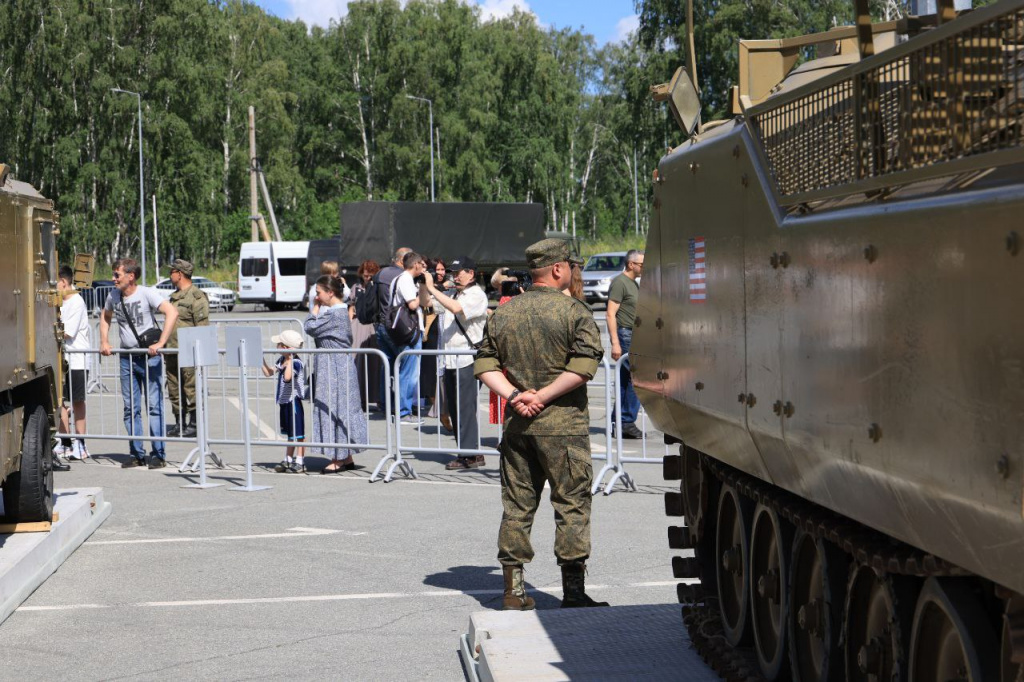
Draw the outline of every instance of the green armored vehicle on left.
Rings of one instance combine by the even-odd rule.
[[[61,297],[56,286],[57,275],[56,236],[59,231],[59,217],[50,201],[29,184],[12,180],[8,166],[0,164],[0,330],[0,484],[2,488],[5,520],[9,522],[50,521],[53,513],[53,477],[50,435],[57,422],[61,378],[60,345],[63,335],[58,313]]]

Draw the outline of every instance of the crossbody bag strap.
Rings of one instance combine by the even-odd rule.
[[[455,322],[461,332],[465,337],[468,343],[472,348],[477,349],[479,348],[479,343],[474,343],[461,322],[458,316],[458,314],[453,312],[452,314],[454,317]],[[454,299],[457,300],[458,298],[458,293]]]
[[[124,298],[122,294],[119,299],[119,304],[131,330],[140,348],[141,348],[143,344],[129,313],[124,303]]]

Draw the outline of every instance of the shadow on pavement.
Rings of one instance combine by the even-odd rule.
[[[430,574],[424,578],[424,584],[432,587],[462,591],[477,600],[480,604],[489,608],[499,609],[502,597],[500,593],[493,593],[503,589],[503,581],[500,566],[476,566],[465,565],[450,567],[446,572]],[[537,590],[534,586],[527,582],[526,586],[528,593],[536,602],[537,609],[559,609],[561,602],[559,598]]]

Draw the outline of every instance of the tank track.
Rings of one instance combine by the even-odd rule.
[[[747,498],[773,509],[797,529],[834,544],[848,555],[852,561],[872,568],[880,577],[888,573],[920,577],[941,576],[967,576],[971,574],[944,560],[916,549],[876,531],[701,454],[702,468],[722,484],[730,485]],[[693,645],[701,657],[716,673],[729,682],[760,682],[764,679],[761,675],[753,646],[734,648],[723,637],[716,593],[707,593],[701,585],[680,584],[677,589],[683,620]],[[704,571],[714,571],[714,564],[704,561],[698,555],[702,584],[713,584]]]

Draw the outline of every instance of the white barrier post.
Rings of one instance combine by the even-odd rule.
[[[206,471],[206,456],[216,456],[209,450],[208,437],[206,382],[205,368],[203,361],[208,358],[204,353],[203,343],[194,335],[185,333],[192,330],[186,328],[179,332],[179,366],[191,366],[195,368],[196,391],[196,407],[197,447],[192,450],[179,468],[179,472],[184,472],[193,456],[197,457],[200,479],[198,483],[182,485],[181,488],[202,489],[218,487],[224,484],[208,482]],[[182,351],[186,346],[190,346],[188,354]],[[213,356],[217,356],[215,343],[213,347]]]
[[[610,380],[606,381],[606,405],[610,410],[611,393],[615,392],[614,422],[615,426],[615,447],[608,454],[608,461],[594,481],[591,494],[596,494],[603,478],[610,470],[615,472],[604,487],[604,495],[609,495],[620,480],[625,485],[627,490],[636,491],[636,486],[630,475],[626,471],[621,461],[622,443],[621,397],[619,389],[620,387],[622,364],[628,357],[628,353],[622,355],[614,365],[614,381]],[[605,366],[607,367],[607,359],[605,358]]]
[[[260,330],[236,327],[226,329],[229,350],[228,355],[229,362],[234,357],[239,369],[243,438],[245,453],[246,485],[232,487],[229,491],[246,492],[253,492],[269,489],[273,487],[264,485],[258,486],[253,484],[252,473],[252,444],[247,383],[249,366],[258,366],[262,364],[262,354],[260,340]],[[230,351],[233,342],[237,337],[237,352],[233,355]],[[230,362],[231,366],[236,363]]]

